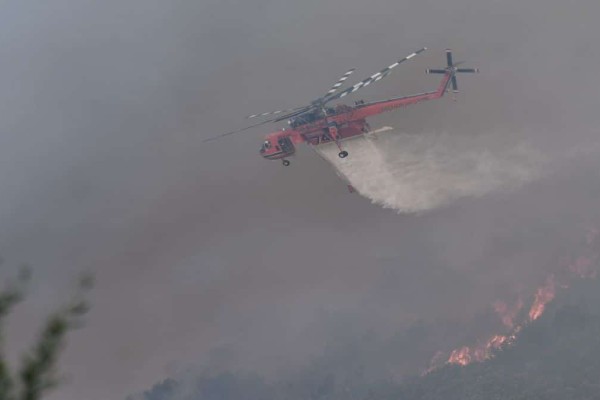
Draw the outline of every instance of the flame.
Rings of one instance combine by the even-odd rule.
[[[495,335],[489,340],[488,344],[488,348],[498,349],[499,348],[507,341],[508,337],[509,336],[499,335]]]
[[[472,362],[471,350],[468,346],[461,347],[463,348],[453,350],[447,362],[451,364],[458,364],[464,366]]]
[[[491,357],[494,350],[500,349],[505,343],[509,343],[510,336],[500,335],[494,335],[485,342],[472,347],[466,346],[453,350],[448,359],[447,363],[452,364],[456,364],[464,366],[476,361],[477,362],[483,361]]]
[[[589,229],[585,237],[586,244],[591,251],[589,255],[580,255],[574,258],[572,262],[568,263],[566,269],[567,274],[564,279],[558,279],[555,274],[550,274],[542,285],[535,291],[534,300],[527,314],[528,319],[519,324],[515,322],[525,304],[520,297],[512,308],[504,301],[496,301],[493,305],[494,310],[498,315],[504,325],[510,332],[505,335],[497,334],[490,337],[485,341],[472,346],[463,346],[452,351],[445,364],[452,364],[464,366],[474,362],[481,362],[492,357],[495,350],[511,345],[516,339],[523,326],[539,318],[544,312],[548,304],[555,298],[558,288],[568,288],[568,274],[583,278],[596,278],[598,274],[598,267],[600,259],[600,254],[597,249],[600,245],[600,229]],[[433,363],[433,359],[431,366],[424,374],[431,372],[440,366],[439,362]],[[435,358],[439,360],[439,351]]]
[[[547,279],[545,284],[541,287],[537,289],[534,302],[530,309],[529,314],[529,318],[531,322],[539,318],[543,313],[545,309],[546,304],[553,300],[556,294],[556,284],[554,274],[551,274]]]

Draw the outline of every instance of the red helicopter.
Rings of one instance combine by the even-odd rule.
[[[393,68],[427,50],[422,48],[399,60],[373,75],[342,91],[337,91],[355,70],[351,69],[344,73],[325,95],[302,107],[250,115],[250,119],[260,117],[271,116],[275,117],[244,128],[203,140],[208,141],[234,134],[268,123],[287,120],[289,128],[285,128],[267,135],[260,149],[260,154],[265,158],[271,160],[281,159],[285,167],[291,164],[287,158],[295,153],[295,144],[304,142],[313,146],[333,142],[337,144],[340,158],[348,157],[348,152],[342,149],[341,140],[370,132],[370,127],[365,118],[423,101],[441,98],[452,85],[453,92],[457,91],[456,73],[477,73],[479,69],[467,68],[456,68],[460,63],[454,63],[451,50],[446,50],[447,66],[443,69],[427,69],[427,73],[444,75],[436,91],[366,103],[362,101],[356,101],[354,106],[339,104],[334,107],[326,106],[329,102],[342,98],[386,77]]]

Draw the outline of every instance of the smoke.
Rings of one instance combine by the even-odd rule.
[[[17,361],[39,322],[61,299],[65,286],[81,268],[96,273],[97,283],[87,327],[71,337],[60,371],[70,379],[50,397],[63,400],[121,398],[165,378],[176,367],[199,363],[246,367],[257,373],[302,365],[349,328],[393,335],[415,320],[466,319],[499,299],[511,299],[516,284],[535,288],[549,248],[567,247],[565,227],[599,218],[597,148],[580,144],[597,137],[599,80],[596,75],[599,2],[451,0],[447,2],[378,0],[243,1],[239,0],[111,1],[8,2],[0,18],[2,66],[0,173],[0,251],[8,266],[27,261],[35,269],[32,295],[10,322],[6,349]],[[436,84],[422,70],[443,65],[443,48],[452,47],[459,59],[483,72],[460,82],[459,100],[431,102],[380,117],[399,130],[379,135],[375,148],[348,143],[350,156],[340,161],[333,148],[333,162],[357,168],[353,183],[359,191],[385,205],[422,215],[397,215],[348,192],[322,159],[301,149],[291,169],[261,159],[256,152],[261,136],[277,126],[248,131],[238,137],[203,145],[201,139],[244,126],[243,115],[304,104],[328,89],[341,72],[355,66],[362,78],[422,45],[432,49],[359,95],[370,101],[429,90]],[[404,362],[427,361],[440,342],[434,335],[414,352],[416,332],[400,351],[375,353],[367,364],[385,368],[385,356]],[[553,179],[562,162],[571,172],[581,166],[572,148],[589,149],[589,170]],[[358,163],[361,150],[373,152],[362,160],[377,162],[372,173]],[[339,351],[343,355],[361,347],[359,341]],[[223,349],[219,357],[210,355],[213,349]]]
[[[501,190],[513,190],[534,179],[540,177],[547,161],[543,154],[526,143],[512,143],[508,145],[490,146],[493,138],[485,135],[469,136],[452,133],[426,133],[414,134],[385,132],[364,135],[343,142],[343,147],[351,155],[343,160],[337,156],[338,150],[333,142],[316,147],[316,151],[333,166],[338,174],[349,182],[355,190],[376,204],[404,213],[422,212],[442,206],[463,197],[479,197]]]

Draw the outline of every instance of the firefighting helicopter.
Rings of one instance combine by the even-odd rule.
[[[260,148],[260,153],[265,159],[274,160],[281,159],[285,167],[291,164],[288,158],[295,153],[295,145],[303,142],[313,146],[334,142],[339,150],[338,156],[345,159],[349,154],[343,148],[342,140],[369,133],[370,127],[365,118],[427,100],[442,98],[451,85],[453,91],[457,93],[457,73],[478,73],[478,68],[458,68],[459,63],[454,63],[451,49],[446,50],[446,67],[442,69],[426,69],[427,74],[442,74],[443,78],[436,91],[434,91],[372,102],[356,101],[354,106],[341,104],[331,107],[327,103],[340,99],[388,76],[394,68],[426,50],[426,48],[421,48],[367,78],[344,90],[338,91],[353,72],[353,68],[344,73],[326,94],[305,106],[250,115],[245,118],[250,119],[272,116],[260,122],[235,131],[229,132],[203,140],[209,141],[237,133],[272,122],[287,120],[289,127],[271,133],[266,136]]]

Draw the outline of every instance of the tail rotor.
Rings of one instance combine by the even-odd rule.
[[[461,73],[478,73],[480,69],[474,68],[457,68],[458,64],[459,66],[463,62],[455,63],[453,61],[452,51],[449,49],[446,50],[447,67],[444,69],[427,69],[425,73],[432,74],[451,74],[451,84],[453,92],[458,92],[456,74]]]

